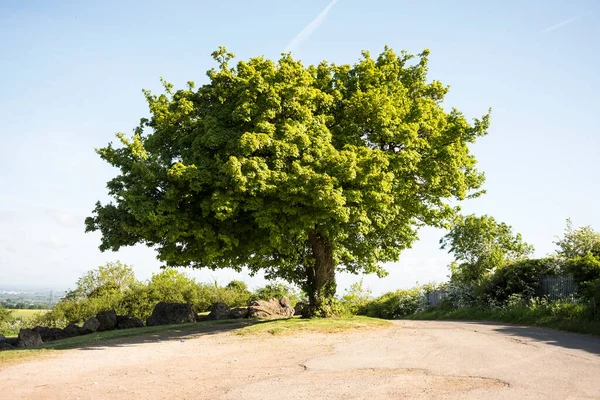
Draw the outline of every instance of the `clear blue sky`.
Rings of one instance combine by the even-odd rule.
[[[153,251],[142,246],[107,254],[98,252],[99,235],[84,233],[83,221],[98,199],[106,200],[105,182],[116,173],[96,156],[93,149],[114,140],[115,131],[129,132],[147,112],[141,88],[158,90],[160,75],[180,87],[188,80],[205,83],[205,71],[214,66],[209,54],[221,44],[241,58],[262,55],[276,57],[287,48],[307,64],[325,59],[339,63],[353,63],[364,48],[378,53],[385,44],[414,53],[431,48],[430,77],[452,86],[445,105],[458,107],[469,117],[481,116],[489,107],[493,108],[491,133],[473,148],[487,177],[487,195],[463,205],[466,213],[489,214],[511,225],[536,247],[536,255],[542,256],[554,250],[553,239],[562,232],[567,216],[577,225],[590,225],[600,230],[600,130],[599,125],[600,3],[593,1],[425,1],[347,0],[203,2],[197,1],[62,1],[2,0],[0,10],[0,284],[34,284],[68,288],[86,270],[115,259],[132,264],[139,279],[147,278],[159,268]],[[391,274],[386,279],[364,278],[375,293],[430,281],[444,281],[450,257],[437,247],[442,232],[427,228],[414,248],[406,252],[399,263],[387,266]],[[262,280],[224,271],[192,273],[201,280],[215,278],[224,284],[233,278],[243,278],[256,287]],[[339,277],[342,289],[358,279],[354,276]]]

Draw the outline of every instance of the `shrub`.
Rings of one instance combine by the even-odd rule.
[[[342,298],[342,304],[345,313],[353,315],[360,314],[365,308],[372,298],[370,290],[363,287],[363,280],[361,279],[360,281],[353,284],[346,290]]]
[[[269,300],[273,298],[280,299],[285,296],[289,299],[292,306],[294,306],[300,299],[298,292],[292,287],[282,283],[272,283],[264,286],[264,287],[256,289],[252,295],[250,300]]]
[[[402,318],[415,313],[419,307],[423,293],[420,288],[412,288],[414,289],[402,290],[398,290],[395,292],[389,292],[371,301],[364,308],[364,314],[370,317],[374,317],[388,319],[395,319]]]

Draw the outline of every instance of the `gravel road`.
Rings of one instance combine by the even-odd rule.
[[[459,322],[395,321],[392,327],[376,330],[333,334],[303,333],[290,336],[264,335],[251,337],[232,334],[231,326],[208,332],[139,337],[105,343],[101,346],[69,350],[37,360],[0,367],[0,399],[93,399],[97,400],[142,399],[371,399],[600,399],[600,338],[511,325]]]

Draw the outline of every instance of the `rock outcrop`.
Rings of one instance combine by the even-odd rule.
[[[41,338],[40,334],[32,329],[21,329],[18,336],[18,346],[16,347],[23,348],[27,348],[32,347],[39,346],[43,344],[42,338]]]
[[[269,319],[288,318],[294,315],[294,310],[291,306],[288,299],[285,297],[279,301],[276,299],[272,299],[268,301],[258,300],[252,302],[248,308],[248,317],[252,318]]]
[[[31,329],[39,334],[43,342],[49,342],[66,338],[67,337],[62,329],[56,328],[52,328],[37,326]]]
[[[230,310],[229,315],[228,317],[234,319],[246,318],[248,315],[248,308],[242,307],[238,307]]]
[[[218,302],[212,305],[209,317],[212,320],[217,320],[228,319],[229,317],[230,311],[230,307],[226,304],[222,302]]]
[[[144,322],[140,319],[135,317],[129,316],[117,316],[117,321],[116,328],[119,329],[128,329],[135,328],[144,327]]]
[[[98,313],[96,317],[100,324],[96,331],[100,332],[103,331],[112,330],[116,328],[117,324],[117,316],[114,310]]]
[[[100,323],[96,317],[91,317],[84,323],[81,329],[82,334],[87,334],[96,332],[100,326]]]
[[[190,304],[180,303],[159,302],[155,307],[150,318],[147,321],[146,326],[152,326],[174,324],[178,324],[196,322],[196,317]]]

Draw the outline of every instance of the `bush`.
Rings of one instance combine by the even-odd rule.
[[[300,299],[298,292],[292,287],[282,283],[272,283],[260,288],[256,289],[252,295],[250,301],[259,300],[269,300],[273,298],[280,299],[285,296],[289,299],[292,306],[294,306]]]
[[[506,303],[512,295],[519,295],[525,299],[530,299],[541,295],[540,290],[540,279],[544,276],[551,275],[557,273],[557,266],[555,261],[549,257],[545,259],[530,259],[520,260],[506,265],[499,268],[482,283],[481,292],[483,296],[479,303],[486,303],[494,305]]]
[[[370,290],[363,287],[363,280],[361,279],[360,281],[353,284],[346,290],[342,298],[342,305],[344,309],[344,313],[348,314],[353,315],[359,314],[364,312],[365,308],[372,298]]]
[[[405,317],[415,313],[419,307],[423,293],[419,287],[407,290],[398,290],[395,292],[389,292],[369,302],[364,308],[364,314],[370,317],[389,319],[396,319]]]

